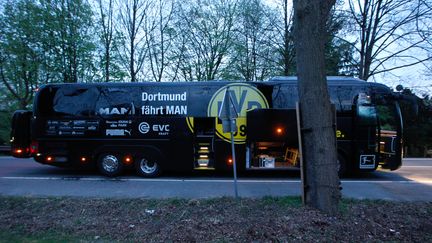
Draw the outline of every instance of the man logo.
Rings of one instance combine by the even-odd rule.
[[[234,143],[239,144],[245,143],[246,137],[246,112],[255,109],[260,109],[269,108],[268,102],[263,94],[255,87],[251,85],[242,83],[235,83],[227,85],[216,91],[211,100],[208,107],[207,115],[210,117],[218,117],[218,113],[222,105],[222,101],[224,100],[224,96],[228,87],[231,96],[234,100],[235,109],[238,113],[237,124],[237,132],[234,133]],[[230,142],[230,133],[224,133],[223,130],[222,123],[220,119],[216,119],[216,134],[221,138],[226,141]]]
[[[150,130],[150,125],[146,122],[141,122],[138,127],[138,128],[140,132],[140,133],[145,134],[149,132]]]

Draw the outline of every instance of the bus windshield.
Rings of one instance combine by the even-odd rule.
[[[376,107],[378,118],[379,125],[381,130],[396,131],[397,131],[398,127],[398,121],[399,121],[395,103],[393,100],[385,99],[383,96],[382,98],[378,98],[376,101]]]

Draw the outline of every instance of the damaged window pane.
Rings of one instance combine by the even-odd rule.
[[[95,112],[99,115],[136,115],[136,109],[134,101],[134,94],[136,93],[131,90],[123,88],[101,88],[99,97],[96,103]]]
[[[100,93],[96,87],[86,88],[79,88],[67,86],[59,88],[54,97],[53,106],[54,112],[63,114],[81,116],[91,116],[95,114],[95,107],[96,101]]]

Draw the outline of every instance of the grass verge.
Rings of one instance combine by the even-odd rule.
[[[432,240],[432,224],[431,218],[432,203],[415,203],[381,201],[341,200],[340,213],[336,216],[329,216],[310,208],[302,206],[300,197],[266,197],[259,199],[242,199],[224,198],[201,200],[170,199],[162,200],[134,199],[46,198],[21,197],[0,197],[0,242],[47,242],[94,241],[333,241],[363,242],[368,241],[408,241],[427,242]]]

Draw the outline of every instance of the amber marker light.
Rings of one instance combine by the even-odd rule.
[[[133,161],[132,157],[128,155],[126,155],[123,159],[123,163],[127,165],[130,165]]]
[[[87,158],[86,157],[82,157],[81,156],[80,161],[83,163],[87,162]]]
[[[48,162],[52,162],[54,159],[53,157],[49,156],[47,157],[46,158],[47,163]]]
[[[283,133],[283,129],[279,127],[280,128],[276,128],[276,133],[279,135]]]
[[[233,161],[230,157],[227,161],[228,166],[229,165],[232,165]]]
[[[21,149],[15,149],[15,152],[16,154],[20,154],[24,151]]]

